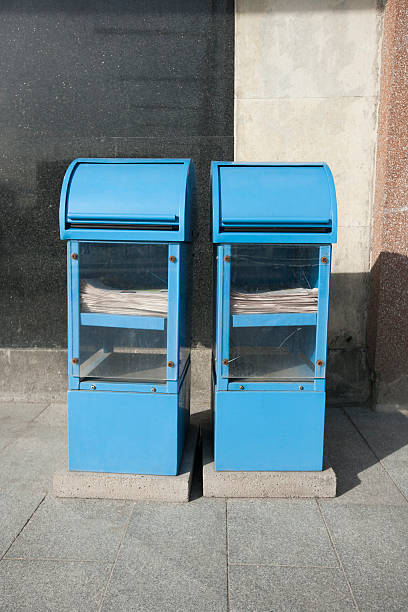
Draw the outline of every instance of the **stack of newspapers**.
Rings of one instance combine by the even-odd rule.
[[[272,291],[263,291],[252,293],[248,293],[235,291],[231,291],[231,314],[290,313],[312,313],[317,312],[318,298],[318,289],[296,288]]]
[[[97,280],[90,279],[81,282],[80,288],[81,302],[81,312],[94,313],[101,313],[119,315],[155,316],[162,317],[167,316],[168,306],[168,290],[125,290],[115,289],[108,286]]]

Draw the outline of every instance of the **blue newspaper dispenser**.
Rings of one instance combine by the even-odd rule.
[[[337,226],[335,189],[331,172],[326,164],[255,164],[212,162],[213,213],[213,241],[216,246],[216,344],[213,367],[215,382],[215,470],[321,470],[323,457],[326,361],[331,249],[336,239]]]
[[[194,186],[194,169],[191,160],[139,159],[77,159],[68,168],[63,183],[60,207],[60,235],[67,240],[68,266],[68,365],[69,369],[68,422],[69,469],[82,471],[177,475],[189,418],[190,336],[188,293],[190,216]]]

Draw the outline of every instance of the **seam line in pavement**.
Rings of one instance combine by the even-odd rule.
[[[262,562],[256,563],[242,563],[234,562],[229,564],[231,566],[252,566],[271,567],[294,568],[302,568],[323,569],[321,570],[328,569],[333,569],[337,570],[341,569],[338,564],[332,566],[328,565],[299,565],[295,564],[263,563]]]
[[[0,560],[15,561],[26,561],[30,562],[43,561],[57,562],[82,563],[95,563],[105,565],[110,565],[114,562],[111,560],[107,560],[103,561],[99,559],[81,559],[75,558],[53,557],[18,557],[6,556]]]
[[[382,460],[377,454],[367,439],[353,420],[351,416],[344,410],[342,409],[343,412],[352,425],[366,444],[377,460],[383,470],[397,489],[406,502],[408,503],[408,499],[404,492],[401,489],[398,484],[394,479],[385,466],[382,462]]]
[[[12,541],[1,557],[0,560],[3,560],[17,539],[29,522],[33,516],[45,499],[47,495],[44,495],[33,511],[25,522]]]
[[[328,525],[318,500],[316,498],[316,503],[323,521],[329,538],[335,554],[337,558],[339,566],[343,574],[345,580],[350,592],[354,605],[357,611],[360,612],[352,587],[347,575],[336,546]]]
[[[226,531],[226,584],[227,606],[227,612],[231,611],[230,610],[229,589],[229,546],[228,523],[228,499],[225,499],[225,509]]]
[[[104,602],[106,598],[109,586],[110,585],[114,570],[116,566],[117,562],[123,543],[125,536],[133,514],[134,509],[136,505],[136,502],[133,502],[131,509],[128,519],[124,527],[121,539],[113,562],[112,567],[107,580],[105,587],[102,592],[102,595],[100,605],[98,608],[98,612],[101,612]]]
[[[35,421],[51,406],[51,402],[49,402],[38,414],[29,421],[28,420],[27,425],[29,425]]]

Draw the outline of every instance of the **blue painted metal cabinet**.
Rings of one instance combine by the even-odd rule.
[[[77,159],[69,166],[63,182],[60,206],[60,235],[67,243],[68,297],[68,436],[69,470],[168,475],[177,475],[189,420],[190,348],[190,269],[191,209],[195,189],[194,166],[188,159]]]
[[[213,239],[216,255],[216,339],[213,357],[215,428],[215,470],[277,470],[281,471],[321,470],[323,458],[326,362],[331,253],[331,244],[336,242],[337,224],[336,196],[332,174],[326,164],[255,164],[224,162],[212,162],[213,213]]]

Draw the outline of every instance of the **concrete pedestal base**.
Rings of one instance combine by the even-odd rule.
[[[208,497],[247,498],[330,498],[336,496],[336,476],[334,470],[328,466],[321,471],[295,471],[215,471],[214,464],[212,435],[204,429],[203,434],[203,496]]]
[[[116,499],[131,500],[151,500],[171,502],[188,502],[189,498],[198,438],[198,427],[190,426],[185,445],[179,475],[175,476],[142,475],[136,474],[120,474],[72,471],[65,470],[57,472],[54,476],[53,485],[53,492],[56,497]]]

